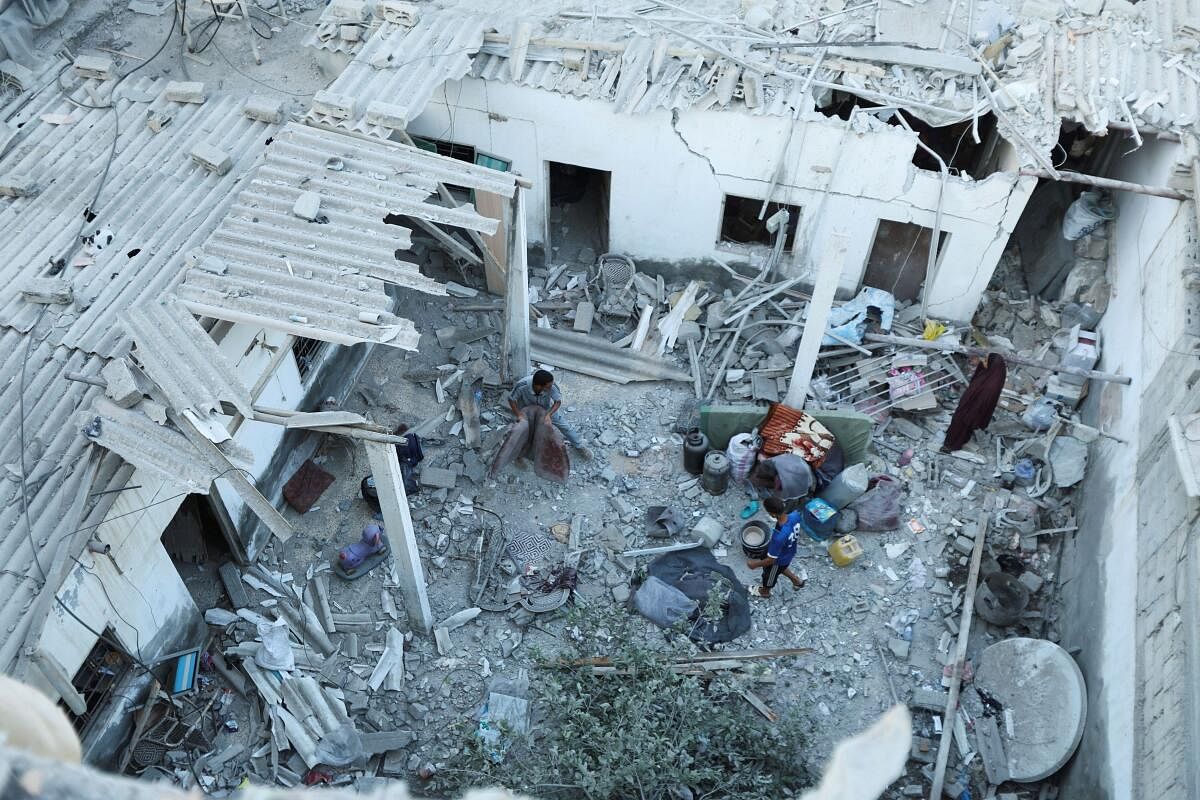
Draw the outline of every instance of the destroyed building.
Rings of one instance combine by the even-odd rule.
[[[839,569],[819,546],[801,550],[808,588],[751,607],[754,626],[730,647],[814,651],[780,658],[752,701],[759,714],[796,705],[810,727],[813,768],[895,702],[913,708],[912,760],[884,798],[983,788],[1005,798],[1185,798],[1200,795],[1196,510],[1200,493],[1197,118],[1200,108],[1200,10],[1181,0],[988,0],[544,4],[337,0],[322,6],[283,1],[269,5],[136,3],[135,12],[83,3],[38,33],[38,53],[7,44],[0,154],[0,346],[4,480],[0,490],[0,669],[61,703],[81,737],[87,763],[222,793],[249,779],[294,786],[349,724],[367,757],[334,779],[368,789],[387,779],[421,780],[455,752],[448,730],[489,700],[489,676],[527,671],[563,607],[629,604],[647,551],[663,545],[640,524],[650,506],[677,506],[690,522],[673,539],[687,545],[695,518],[719,526],[712,553],[752,585],[737,539],[745,491],[717,492],[679,468],[684,433],[702,426],[717,451],[778,407],[809,411],[862,464],[904,486],[895,526],[858,530],[859,561]],[[597,457],[573,460],[567,489],[488,464],[509,423],[504,387],[539,364],[562,376],[564,411]],[[993,424],[957,456],[938,453],[951,411],[972,378],[963,354],[1002,353],[1010,372]],[[1070,658],[1028,678],[1042,688],[1004,694],[986,649],[1035,640]],[[390,568],[344,584],[329,566],[373,519],[391,535]],[[484,591],[503,569],[550,560],[578,568],[578,585],[548,589],[505,576],[513,597],[491,607]],[[428,440],[420,492],[409,497],[393,452],[400,421]],[[295,673],[265,668],[253,658],[275,618],[291,628]],[[976,586],[1000,604],[1000,583],[1024,599],[1014,618],[972,617]],[[156,740],[150,712],[202,729],[205,742]],[[1060,689],[1059,728],[1030,721],[1050,685]],[[378,514],[358,488],[368,473],[376,478]],[[116,36],[84,28],[113,13]]]

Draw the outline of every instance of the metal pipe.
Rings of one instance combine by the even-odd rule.
[[[1075,172],[1059,170],[1057,178],[1040,169],[1023,168],[1018,171],[1021,175],[1091,186],[1112,191],[1124,191],[1182,201],[1190,200],[1191,196],[1185,192],[1167,187],[1161,187],[1087,175]]]

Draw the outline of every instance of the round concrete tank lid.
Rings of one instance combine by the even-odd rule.
[[[1081,739],[1086,716],[1086,688],[1082,674],[1075,662],[1065,650],[1052,642],[1028,638],[1013,638],[991,645],[981,653],[974,681],[975,687],[980,693],[998,702],[1011,716],[1011,735],[1004,715],[997,720],[1006,755],[1011,780],[1025,782],[1043,780],[1061,769],[1073,754]]]

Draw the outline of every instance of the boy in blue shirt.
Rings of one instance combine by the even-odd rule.
[[[748,587],[750,595],[760,598],[767,598],[774,587],[780,574],[787,576],[797,590],[804,586],[804,581],[788,568],[795,556],[797,548],[797,538],[802,532],[800,525],[801,515],[800,511],[786,512],[784,502],[776,497],[767,497],[763,503],[764,509],[776,522],[768,548],[767,556],[762,559],[748,559],[747,566],[752,569],[763,569],[762,585]]]

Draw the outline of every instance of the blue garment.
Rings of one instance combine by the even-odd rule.
[[[794,511],[787,516],[785,523],[780,527],[777,523],[768,547],[768,556],[774,557],[782,570],[791,563],[795,556],[797,548],[797,538],[802,529],[800,525],[802,516],[800,512]]]

